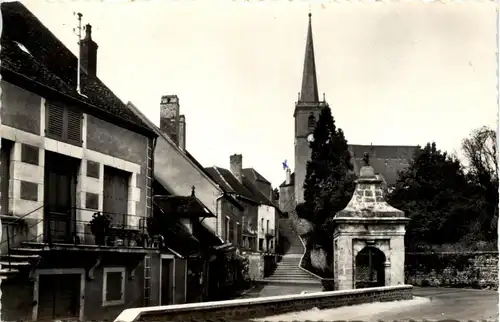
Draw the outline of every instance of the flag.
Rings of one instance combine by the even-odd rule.
[[[288,164],[287,166],[287,161],[286,159],[283,163],[282,161],[283,170],[289,169]]]

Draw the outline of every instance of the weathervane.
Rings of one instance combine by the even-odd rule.
[[[363,159],[364,165],[365,166],[369,166],[369,154],[366,152],[365,151]]]

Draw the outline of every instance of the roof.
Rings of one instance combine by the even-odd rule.
[[[411,160],[412,160],[414,151],[419,148],[416,146],[403,146],[375,145],[349,145],[352,160],[354,167],[354,171],[357,175],[364,164],[363,159],[365,151],[370,154],[370,164],[374,169],[375,173],[382,175],[388,185],[394,185],[397,180],[399,171],[402,171],[408,167]],[[295,179],[294,172],[291,175],[291,183],[288,185],[293,185]],[[279,186],[281,187],[288,186],[285,181]]]
[[[417,146],[397,146],[375,145],[349,145],[355,173],[358,174],[362,166],[364,165],[363,158],[365,152],[369,153],[370,157],[369,161],[376,174],[381,174],[388,185],[394,185],[397,180],[399,172],[407,168],[413,156],[414,151],[419,147]]]
[[[317,80],[316,71],[314,49],[312,33],[311,15],[309,12],[309,21],[307,34],[305,54],[303,71],[301,91],[300,94],[300,102],[318,102],[319,100]]]
[[[268,180],[253,168],[245,168],[241,170],[243,175],[244,176],[248,178],[253,182],[256,181],[260,181],[262,182],[271,184]]]
[[[243,177],[241,182],[236,178],[230,170],[218,167],[210,167],[205,169],[214,180],[229,193],[233,194],[248,201],[253,202],[259,204],[264,204],[274,206],[274,204],[260,192],[260,191],[253,183],[250,179],[244,176]]]
[[[197,218],[216,217],[210,210],[206,208],[200,200],[195,196],[154,196],[153,198],[155,202],[165,213],[175,215],[173,216],[184,218]]]
[[[81,74],[81,85],[82,91],[87,97],[78,94],[76,90],[77,76],[77,57],[35,16],[20,2],[2,2],[1,8],[3,23],[0,54],[2,79],[48,99],[53,99],[72,104],[79,107],[85,112],[110,121],[118,125],[151,137],[156,136],[105,84],[96,77],[89,77],[83,70]]]

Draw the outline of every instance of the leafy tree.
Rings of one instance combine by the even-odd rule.
[[[354,183],[353,168],[347,142],[343,132],[340,128],[337,128],[329,107],[322,108],[322,110],[313,133],[314,140],[310,142],[311,152],[311,159],[307,165],[304,186],[304,205],[300,208],[300,215],[305,218],[311,221],[315,227],[314,235],[317,237],[316,243],[323,246],[331,246],[331,232],[325,231],[325,222],[346,206],[352,196],[354,189]]]
[[[497,135],[495,131],[487,127],[481,127],[473,132],[470,137],[463,140],[462,147],[464,153],[467,160],[468,179],[473,187],[472,196],[475,200],[475,209],[476,218],[471,226],[471,230],[469,236],[484,240],[497,240],[497,234],[498,210],[499,199],[498,188],[499,190],[497,143]]]
[[[435,143],[428,143],[425,147],[416,149],[409,167],[400,173],[395,188],[387,197],[389,203],[395,207],[404,211],[411,220],[407,228],[406,237],[407,246],[413,246],[417,244],[439,244],[456,241],[466,233],[470,218],[470,210],[472,206],[470,196],[470,186],[464,173],[462,165],[456,157],[449,156],[446,152],[438,150]]]

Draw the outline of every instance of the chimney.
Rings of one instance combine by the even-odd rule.
[[[230,156],[230,170],[240,183],[242,182],[242,155],[240,154],[235,154]]]
[[[98,45],[93,41],[91,35],[92,31],[90,23],[85,26],[85,37],[80,42],[80,65],[82,69],[86,72],[89,77],[96,77],[97,59],[97,53]]]
[[[180,115],[179,120],[179,124],[178,128],[179,130],[178,134],[179,148],[184,151],[185,151],[186,147],[186,124],[185,117],[184,115]]]
[[[286,170],[286,177],[285,181],[286,185],[289,185],[291,182],[291,171],[288,167]]]
[[[165,95],[161,97],[160,110],[160,129],[164,132],[174,141],[176,145],[179,145],[179,140],[178,136],[179,132],[179,123],[180,119],[179,112],[180,108],[179,103],[179,98],[175,95]]]

